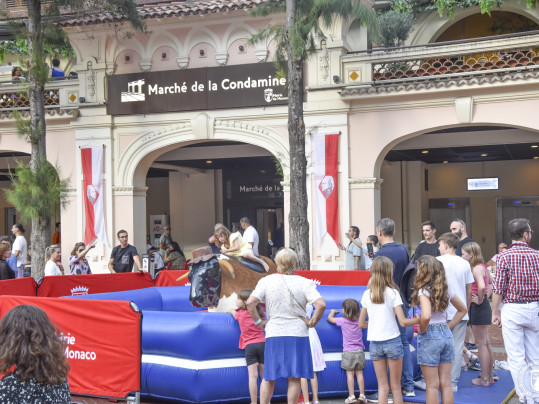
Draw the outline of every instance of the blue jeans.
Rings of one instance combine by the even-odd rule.
[[[400,335],[403,347],[404,352],[403,361],[403,367],[401,379],[401,384],[404,389],[414,389],[413,378],[413,369],[412,356],[410,350],[409,342],[406,333],[406,328],[401,326],[399,322],[397,321],[398,326],[400,331]],[[408,318],[409,308],[403,305],[402,307],[405,317]]]

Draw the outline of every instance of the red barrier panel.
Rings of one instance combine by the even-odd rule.
[[[158,287],[165,286],[182,286],[186,285],[189,281],[187,277],[186,277],[180,281],[175,280],[182,275],[186,274],[189,271],[185,270],[161,270],[154,281],[154,286]]]
[[[316,283],[321,285],[366,286],[370,277],[370,271],[347,271],[343,270],[329,271],[316,270],[310,271],[301,270],[296,272],[296,274],[315,281]]]
[[[4,316],[11,308],[21,304],[28,304],[38,306],[46,312],[54,325],[58,328],[66,344],[65,352],[70,364],[68,379],[71,393],[77,394],[124,398],[130,391],[140,391],[141,351],[140,341],[141,335],[141,314],[133,312],[129,302],[123,301],[68,299],[10,296],[0,297],[0,317]]]
[[[324,285],[363,286],[367,285],[370,275],[370,271],[323,271],[319,270],[311,271],[306,271],[296,271],[297,274],[315,281],[319,284]],[[155,279],[154,286],[184,286],[189,280],[186,278],[179,282],[175,280],[188,271],[160,271],[158,277]]]
[[[17,279],[1,280],[0,283],[0,295],[7,295],[30,296],[36,296],[37,283],[35,281],[32,277],[26,277]]]
[[[135,272],[129,273],[121,273],[78,275],[50,276],[44,277],[38,288],[38,297],[55,297],[81,295],[129,290],[147,288],[153,286],[153,280],[148,273]]]

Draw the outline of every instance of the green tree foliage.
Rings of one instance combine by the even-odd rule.
[[[402,12],[394,10],[389,10],[389,11],[378,16],[378,24],[379,30],[378,41],[385,47],[395,47],[402,46],[411,33],[415,19],[412,13],[408,12]]]
[[[491,11],[496,7],[500,7],[504,2],[504,0],[429,0],[425,1],[409,0],[389,0],[393,9],[402,12],[410,12],[417,16],[426,12],[437,10],[441,16],[446,13],[452,17],[457,9],[460,8],[464,9],[472,7],[479,7],[482,13],[490,14]],[[536,6],[537,0],[519,0],[523,3],[525,3],[528,8],[532,8]]]
[[[16,171],[16,175],[11,177],[13,188],[4,190],[8,201],[12,204],[17,207],[17,212],[23,221],[30,221],[35,217],[46,217],[50,216],[52,210],[56,210],[65,205],[66,201],[66,194],[68,183],[68,179],[60,179],[56,168],[47,161],[39,164],[35,171],[26,164],[19,162]]]
[[[31,145],[31,155],[29,165],[19,164],[16,171],[17,177],[13,179],[13,189],[8,192],[8,197],[21,215],[32,221],[32,231],[30,238],[32,249],[32,275],[37,279],[43,275],[45,260],[45,249],[50,239],[50,215],[63,201],[62,197],[67,181],[59,179],[56,170],[47,160],[46,145],[46,128],[44,98],[44,87],[49,78],[49,68],[46,62],[47,49],[55,49],[56,46],[68,44],[66,36],[57,23],[65,19],[81,18],[96,13],[107,13],[111,18],[117,32],[127,32],[131,30],[146,31],[146,25],[138,13],[136,0],[50,0],[46,1],[36,0],[27,0],[27,16],[23,19],[12,19],[7,15],[11,29],[17,39],[20,50],[26,42],[29,65],[27,89],[30,106],[30,117],[27,121],[17,117],[17,129],[20,136],[24,136]],[[123,27],[124,21],[129,21],[131,25]]]

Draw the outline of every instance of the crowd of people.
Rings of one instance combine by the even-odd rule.
[[[466,329],[470,327],[477,349],[481,373],[472,383],[485,389],[496,382],[487,326],[491,324],[502,328],[510,372],[521,402],[531,404],[535,399],[519,383],[519,375],[539,359],[537,340],[539,333],[539,252],[529,246],[533,232],[527,219],[513,219],[508,223],[511,246],[501,244],[495,257],[486,264],[479,245],[467,235],[465,221],[456,218],[450,225],[451,231],[436,237],[436,226],[431,220],[422,224],[424,238],[411,258],[406,247],[394,240],[395,222],[384,217],[376,225],[376,235],[369,236],[367,249],[363,249],[358,228],[351,225],[347,235],[351,243],[345,248],[352,269],[359,269],[370,258],[370,280],[362,297],[348,296],[342,302],[342,317],[336,309],[330,311],[327,321],[341,329],[343,349],[341,367],[346,373],[348,392],[345,404],[358,402],[403,403],[404,397],[415,396],[414,387],[426,390],[426,403],[439,403],[439,393],[443,403],[451,403],[458,388],[463,359],[470,356],[465,347]],[[278,271],[261,279],[253,290],[243,290],[238,293],[237,309],[232,311],[241,331],[239,347],[245,350],[249,379],[248,384],[252,403],[258,403],[258,378],[261,378],[260,403],[270,403],[276,379],[288,379],[288,403],[297,403],[301,390],[306,404],[309,400],[309,380],[314,404],[318,404],[318,373],[326,368],[322,347],[315,328],[327,307],[314,282],[295,274],[299,258],[292,248],[283,248],[274,256]],[[0,371],[8,375],[0,383],[0,397],[5,397],[15,385],[31,394],[62,398],[69,392],[66,380],[68,365],[62,355],[58,354],[53,332],[39,338],[51,348],[39,360],[46,372],[36,373],[34,366],[27,367],[28,357],[12,355],[19,350],[25,352],[34,342],[30,330],[38,334],[52,326],[44,313],[31,306],[18,306],[7,314],[0,324]],[[258,238],[248,219],[243,217],[241,224],[245,231],[243,235],[231,233],[223,224],[217,224],[208,242],[221,253],[251,258]],[[23,267],[18,259],[25,259],[26,245],[23,225],[17,224],[11,229],[15,238],[12,247],[9,239],[0,238],[0,274],[14,272],[6,261],[11,256],[18,274]],[[119,245],[113,249],[109,263],[110,272],[127,272],[135,265],[140,269],[141,263],[135,248],[128,244],[128,233],[121,229],[117,234]],[[170,226],[166,226],[160,241],[160,251],[164,251],[163,268],[185,262],[185,256],[170,234]],[[363,373],[366,363],[362,328],[367,330],[367,338],[378,384],[378,393],[366,396]],[[85,255],[95,246],[78,242],[71,252],[70,264],[72,273],[91,273]],[[423,378],[414,382],[411,353],[407,333],[407,327],[415,327],[417,335],[417,358]],[[53,244],[47,251],[48,259],[45,270],[48,275],[58,274],[61,248]],[[491,306],[487,294],[491,288],[493,293]],[[16,347],[15,341],[26,344],[25,348]],[[25,320],[14,323],[14,317]],[[360,393],[356,398],[356,382]]]
[[[422,224],[424,238],[411,258],[406,247],[394,240],[395,222],[385,217],[376,224],[376,235],[369,236],[367,249],[362,245],[357,227],[351,226],[347,234],[348,246],[340,246],[346,253],[345,269],[358,270],[367,269],[366,259],[370,259],[370,281],[360,303],[352,296],[342,301],[343,317],[337,317],[338,310],[331,310],[327,320],[342,329],[343,345],[341,368],[346,371],[348,394],[344,404],[359,402],[402,403],[404,398],[416,395],[413,387],[426,390],[426,403],[444,403],[453,403],[463,366],[464,359],[476,357],[465,348],[466,329],[471,329],[471,337],[477,346],[478,361],[467,360],[482,371],[471,384],[487,388],[498,380],[488,333],[489,324],[501,326],[511,375],[521,402],[533,403],[535,398],[519,386],[519,373],[529,364],[539,360],[539,350],[536,343],[539,330],[537,315],[539,304],[539,252],[528,246],[533,232],[527,219],[515,219],[509,222],[510,247],[502,243],[496,255],[486,264],[479,245],[467,234],[465,221],[456,218],[450,225],[450,231],[436,238],[436,226],[431,220]],[[325,303],[313,283],[294,274],[299,261],[293,249],[283,248],[275,256],[278,273],[261,279],[253,291],[245,289],[233,314],[239,322],[241,333],[240,348],[245,349],[249,373],[249,386],[252,403],[257,403],[256,378],[261,377],[260,402],[266,404],[270,402],[276,378],[288,378],[288,403],[296,403],[302,390],[305,404],[310,402],[307,380],[311,380],[312,404],[318,404],[318,386],[316,373],[325,369],[321,347],[314,327],[323,314]],[[366,364],[362,328],[367,329],[367,338],[378,384],[378,392],[368,397],[365,393],[363,370]],[[406,329],[413,326],[418,339],[417,356],[422,376],[414,382],[410,349]],[[489,301],[489,290],[493,290],[492,307]],[[251,335],[256,348],[249,348]],[[265,304],[266,314],[260,309],[260,304]],[[356,398],[356,381],[360,393]],[[315,308],[311,316],[309,305]]]

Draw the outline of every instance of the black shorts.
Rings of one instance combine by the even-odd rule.
[[[250,344],[245,347],[245,355],[247,366],[258,363],[259,364],[264,364],[264,356],[265,342],[256,343]]]
[[[492,318],[492,312],[490,304],[486,296],[485,296],[482,303],[478,305],[474,303],[471,303],[469,313],[469,325],[490,325]]]

